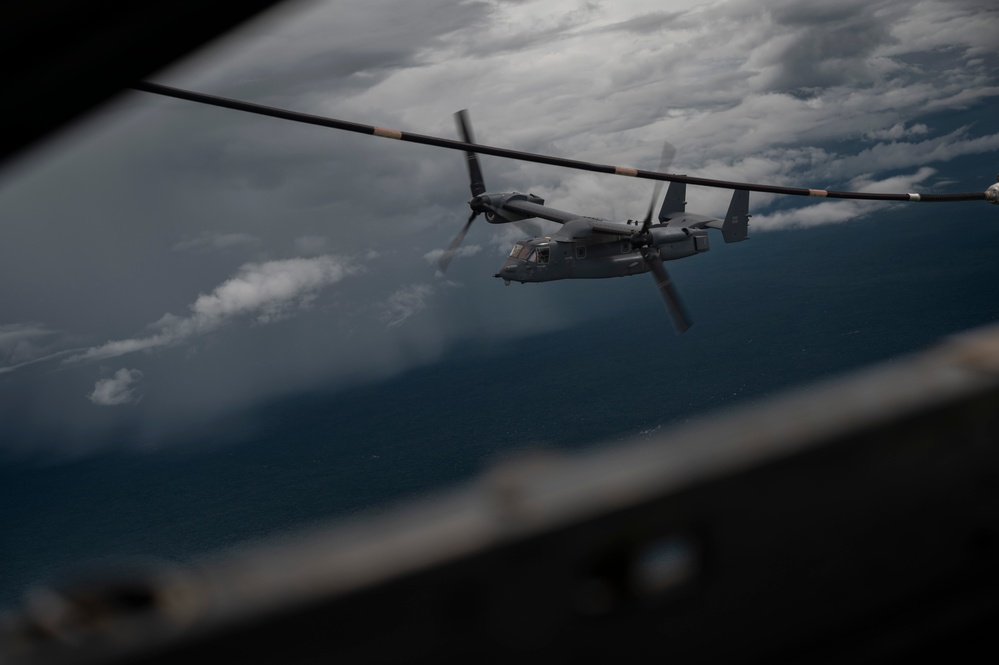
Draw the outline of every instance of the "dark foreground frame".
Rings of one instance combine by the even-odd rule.
[[[15,662],[169,663],[193,657],[261,662],[633,662],[646,659],[721,662],[883,661],[929,654],[950,660],[994,645],[993,619],[999,606],[999,331],[999,327],[964,334],[911,358],[663,433],[659,438],[572,457],[536,457],[509,461],[464,489],[264,549],[240,551],[185,570],[161,570],[50,592],[7,623],[5,654]]]

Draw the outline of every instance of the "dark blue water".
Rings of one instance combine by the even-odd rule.
[[[257,405],[178,435],[176,443],[156,451],[137,452],[126,439],[108,453],[70,462],[6,458],[0,466],[0,607],[14,603],[25,585],[58,578],[82,563],[149,556],[173,561],[383,505],[467,479],[504,454],[527,448],[574,449],[633,436],[723,407],[923,348],[945,335],[999,319],[999,299],[993,286],[999,277],[999,221],[961,220],[966,206],[926,205],[864,221],[803,231],[757,234],[748,242],[727,247],[718,240],[709,254],[670,264],[696,324],[686,336],[675,336],[647,276],[593,283],[591,294],[626,293],[611,316],[594,309],[593,320],[572,329],[485,346],[470,341],[453,348],[440,362],[376,384],[344,390],[321,389]],[[567,297],[582,298],[585,291],[574,288]]]

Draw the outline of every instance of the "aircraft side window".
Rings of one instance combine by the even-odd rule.
[[[548,264],[549,260],[550,249],[547,247],[537,249],[537,260],[539,264]]]
[[[575,254],[577,259],[582,259],[586,257],[586,246],[578,245],[575,249]]]

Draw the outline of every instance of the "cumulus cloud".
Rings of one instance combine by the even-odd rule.
[[[116,406],[136,403],[141,400],[138,390],[137,384],[143,375],[139,370],[121,368],[111,378],[101,379],[96,382],[94,389],[87,397],[94,404],[100,406]]]
[[[174,244],[172,248],[177,251],[197,251],[224,250],[236,248],[245,248],[257,245],[260,241],[257,237],[244,233],[237,233],[223,234],[211,232],[204,232],[195,238],[181,241]]]
[[[405,286],[394,292],[381,306],[381,318],[390,327],[397,327],[425,308],[428,300],[433,292],[433,287],[427,284],[419,283]]]
[[[866,139],[881,141],[885,140],[896,141],[905,138],[909,138],[913,136],[924,135],[929,132],[928,126],[922,123],[918,123],[907,127],[905,122],[897,122],[892,127],[869,131],[863,135]]]
[[[356,270],[347,260],[330,255],[311,258],[299,258],[246,264],[239,269],[236,275],[215,288],[210,294],[203,294],[189,307],[190,312],[186,317],[167,314],[151,326],[156,332],[147,336],[111,341],[70,357],[67,362],[112,358],[137,351],[175,345],[218,329],[235,319],[242,317],[255,319],[259,323],[268,323],[284,318],[297,310],[308,306],[320,290],[339,281]]]

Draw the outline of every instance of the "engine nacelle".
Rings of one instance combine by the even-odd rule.
[[[665,227],[655,228],[649,229],[652,237],[652,243],[664,260],[673,260],[690,256],[699,253],[709,251],[710,247],[707,231],[703,229],[681,229]]]
[[[685,242],[690,239],[691,235],[690,231],[686,229],[663,226],[653,226],[648,230],[652,240],[652,246],[657,247]]]
[[[511,201],[524,201],[538,205],[544,205],[544,199],[531,194],[509,193],[490,194],[486,193],[474,198],[470,203],[473,209],[485,213],[485,218],[489,223],[498,224],[524,220],[531,217],[528,215],[524,215],[508,210],[498,211],[502,209],[505,204]]]

